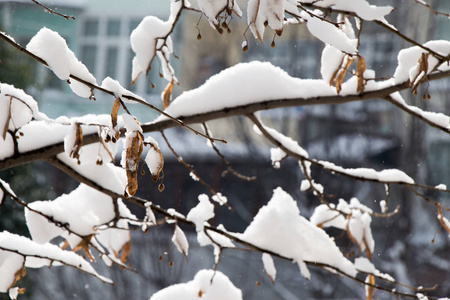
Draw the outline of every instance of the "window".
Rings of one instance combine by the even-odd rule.
[[[96,60],[97,46],[93,45],[85,45],[82,47],[81,54],[82,62],[85,64],[91,73],[95,74],[96,62]]]
[[[96,19],[89,19],[85,21],[84,26],[83,32],[84,36],[97,36],[99,33],[99,21]]]
[[[109,47],[107,50],[105,65],[105,77],[108,76],[114,78],[118,75],[116,75],[118,59],[118,48],[116,47]]]
[[[121,21],[118,19],[109,19],[107,23],[107,36],[120,36],[121,30]]]

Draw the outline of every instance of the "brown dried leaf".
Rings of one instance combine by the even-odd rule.
[[[372,285],[368,286],[367,287],[367,291],[366,289],[367,295],[367,300],[372,300],[375,290],[374,286],[375,284],[375,279],[374,275],[369,274],[366,280],[366,282]]]
[[[112,108],[111,115],[111,127],[113,128],[117,126],[118,113],[120,108],[120,98],[116,98]]]
[[[132,196],[136,193],[138,186],[137,176],[138,174],[139,161],[143,150],[143,144],[142,137],[140,133],[136,132],[136,133],[132,139],[131,144],[126,150],[126,163],[125,167],[127,176],[127,185],[128,195]]]
[[[364,91],[365,86],[364,81],[364,73],[366,69],[365,61],[364,57],[360,56],[358,56],[357,65],[356,75],[358,79],[357,88],[357,92],[359,93],[363,93]]]
[[[121,262],[124,263],[128,260],[129,255],[131,252],[131,233],[129,236],[130,238],[128,242],[124,244],[123,248],[122,249],[123,251],[120,258]]]
[[[336,82],[335,84],[337,93],[339,94],[342,88],[342,85],[346,74],[350,66],[351,66],[355,59],[353,58],[348,58],[345,66],[343,67],[345,68],[340,69],[338,76],[337,74]]]
[[[426,80],[426,75],[428,71],[428,59],[430,54],[428,53],[422,53],[422,54],[418,62],[419,64],[419,70],[417,74],[414,78],[410,83],[410,89],[411,87],[413,93],[417,95],[417,89],[422,82]],[[423,76],[420,79],[419,76]]]
[[[80,155],[79,153],[83,144],[83,132],[80,123],[75,123],[76,132],[75,133],[75,142],[73,147],[71,151],[69,156],[76,159],[79,159]]]
[[[76,252],[80,250],[83,250],[88,257],[93,263],[95,260],[90,251],[89,247],[90,241],[94,235],[95,234],[93,234],[83,237],[83,238],[80,242],[73,250],[73,252]]]
[[[14,276],[14,280],[10,287],[8,288],[13,288],[18,281],[26,275],[27,271],[25,267],[24,266],[22,267],[16,271]]]
[[[440,223],[446,231],[450,234],[450,228],[447,223],[445,217],[443,216],[440,203],[437,203],[438,217]]]
[[[170,104],[170,100],[171,100],[172,93],[174,86],[174,82],[172,79],[167,85],[164,90],[163,95],[163,105],[165,110]]]
[[[249,16],[250,21],[251,20],[249,24],[253,24],[253,27],[256,22],[256,18],[257,19],[260,7],[260,0],[257,0],[257,6],[256,4],[255,14],[253,16]],[[255,31],[257,35],[258,40],[262,43],[263,41],[263,39],[261,34],[257,29],[255,25]]]

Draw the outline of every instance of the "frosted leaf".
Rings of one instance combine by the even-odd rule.
[[[199,202],[195,207],[191,209],[186,217],[188,221],[195,223],[197,233],[203,231],[205,222],[210,219],[214,217],[214,206],[209,200],[208,196],[206,194],[202,194],[198,196]]]
[[[331,84],[331,80],[340,67],[343,61],[345,54],[334,47],[330,45],[326,45],[322,51],[321,62],[321,68],[320,70],[322,77],[326,82]]]
[[[24,263],[24,257],[16,253],[11,252],[2,250],[0,250],[0,274],[2,274],[0,277],[0,292],[5,293],[15,284],[15,273],[23,267]],[[0,233],[0,248],[3,248],[2,239],[6,233],[5,231]]]
[[[190,300],[207,299],[222,300],[242,300],[242,291],[236,288],[226,275],[219,271],[209,270],[200,270],[195,276],[193,280],[186,283],[172,285],[157,292],[149,300],[173,300],[177,299]]]
[[[427,52],[421,48],[417,46],[404,49],[400,51],[397,58],[398,62],[398,66],[395,71],[393,76],[395,84],[404,82],[415,78],[419,69],[419,60],[424,52]],[[450,41],[440,40],[434,41],[428,41],[422,45],[429,48],[445,57],[450,54]],[[427,75],[439,64],[439,60],[434,57],[431,54],[428,58],[428,66]],[[450,69],[450,66],[444,62],[438,69],[442,71]]]
[[[2,188],[0,188],[0,207],[3,202],[6,196],[6,193],[2,190],[5,189],[6,191],[6,192],[15,197],[16,197],[15,193],[14,193],[9,184],[1,179],[0,180],[0,186],[1,184]]]
[[[252,221],[243,234],[239,234],[238,237],[257,246],[289,258],[298,264],[304,277],[309,275],[305,262],[311,261],[326,264],[339,269],[350,276],[356,276],[356,271],[352,263],[345,258],[328,234],[301,216],[297,205],[293,198],[279,187],[274,192],[273,196],[267,205],[262,207]]]
[[[345,230],[347,222],[345,217],[337,211],[330,209],[327,205],[321,204],[315,208],[313,215],[310,218],[310,222],[315,225],[323,228],[328,227],[333,227]],[[331,208],[334,208],[334,205],[330,204]]]
[[[351,54],[357,54],[357,49],[356,47],[357,43],[357,39],[351,39],[341,30],[332,24],[331,24],[316,17],[312,17],[303,10],[301,16],[307,21],[306,25],[311,34],[323,42],[331,45],[337,49],[346,53]]]
[[[78,60],[73,52],[69,49],[65,40],[56,32],[44,27],[32,38],[26,47],[27,50],[44,60],[52,71],[62,80],[69,80],[71,74],[83,80],[95,85],[97,84],[95,78],[89,71],[85,65]],[[91,89],[82,83],[72,78],[69,85],[74,92],[81,97],[87,98],[91,96]]]
[[[124,122],[124,125],[128,133],[129,132],[138,132],[143,133],[143,131],[138,121],[134,116],[127,114],[122,114],[122,116],[121,116]]]
[[[30,122],[33,118],[39,120],[50,120],[47,116],[39,111],[37,103],[35,99],[27,94],[22,89],[18,89],[11,85],[3,83],[0,83],[0,136],[3,136],[5,128],[13,131],[22,127]]]
[[[186,258],[187,259],[188,254],[189,244],[187,239],[184,233],[178,225],[175,225],[175,229],[174,234],[172,238],[172,241],[175,245],[178,251],[183,254]]]
[[[164,161],[161,150],[159,148],[158,144],[153,138],[149,137],[144,140],[145,145],[149,144],[150,146],[146,156],[145,157],[145,161],[152,175],[152,179],[156,182],[159,178],[159,175],[163,168],[164,162]]]
[[[248,17],[248,21],[249,27],[255,38],[256,38],[262,41],[265,28],[265,21],[273,29],[278,31],[282,30],[284,17],[285,6],[286,0],[249,0],[247,9]]]
[[[271,279],[272,283],[275,281],[276,275],[276,270],[273,259],[268,253],[263,253],[262,255],[262,259],[264,267],[264,269],[266,273],[269,277]]]

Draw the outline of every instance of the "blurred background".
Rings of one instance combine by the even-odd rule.
[[[448,135],[412,118],[381,98],[368,101],[334,105],[278,109],[260,113],[265,123],[296,140],[314,158],[328,160],[345,167],[397,168],[406,172],[418,182],[433,186],[442,183],[450,185],[450,140]],[[145,16],[154,15],[166,21],[169,14],[169,0],[43,0],[39,2],[64,14],[74,16],[77,20],[68,20],[51,14],[30,1],[0,1],[0,29],[10,35],[23,46],[44,26],[56,31],[65,38],[70,48],[100,82],[107,76],[117,79],[124,87],[143,97],[157,107],[162,107],[161,94],[167,84],[159,77],[160,63],[155,60],[147,77],[141,76],[135,85],[131,86],[131,61],[134,56],[130,46],[129,35]],[[235,211],[231,212],[223,207],[216,207],[214,225],[223,224],[229,231],[242,232],[262,205],[270,200],[273,189],[280,186],[296,199],[303,216],[308,218],[319,203],[312,193],[298,190],[303,177],[295,160],[285,159],[278,170],[271,166],[269,150],[272,146],[255,134],[250,123],[243,116],[207,123],[215,137],[226,139],[229,144],[217,146],[235,170],[247,176],[256,176],[257,180],[245,181],[230,174],[222,175],[226,169],[221,159],[203,139],[182,128],[168,129],[166,134],[173,147],[215,190],[224,194]],[[324,44],[312,37],[304,26],[286,27],[282,36],[275,39],[275,48],[270,45],[276,34],[267,27],[264,43],[256,42],[247,29],[246,17],[232,19],[229,25],[231,32],[220,35],[198,13],[184,12],[172,35],[177,58],[170,58],[180,85],[175,87],[174,96],[201,85],[211,76],[240,62],[269,61],[294,77],[320,79],[320,58]],[[28,274],[22,281],[28,292],[20,299],[147,299],[156,291],[171,284],[191,280],[199,269],[214,267],[212,251],[199,247],[194,232],[186,227],[190,243],[189,263],[176,251],[170,241],[174,226],[162,226],[143,233],[138,230],[133,232],[130,262],[137,272],[125,271],[115,267],[108,269],[100,262],[95,265],[98,272],[114,280],[115,286],[103,284],[78,271],[59,267],[48,269],[28,270]],[[402,283],[427,287],[439,283],[438,295],[450,295],[449,234],[440,229],[435,207],[427,204],[405,188],[392,187],[390,209],[401,206],[400,212],[391,218],[373,218],[372,224],[376,245],[373,261],[381,271],[389,273]],[[275,260],[278,274],[274,285],[264,273],[260,255],[249,252],[225,251],[219,267],[243,293],[245,299],[364,299],[364,288],[357,283],[335,277],[323,271],[313,269],[312,280],[307,282],[292,263]],[[73,117],[90,113],[110,114],[113,98],[96,92],[96,102],[79,98],[50,71],[4,43],[0,43],[0,81],[24,89],[37,100],[41,111],[53,118],[63,115]],[[210,192],[189,176],[189,170],[180,165],[159,134],[152,136],[160,143],[165,159],[165,191],[161,193],[148,175],[141,176],[138,195],[166,208],[172,207],[185,214],[197,203],[198,194]],[[27,201],[52,199],[69,192],[79,184],[46,163],[38,162],[1,172],[0,177],[9,183],[19,197]],[[402,32],[420,43],[433,39],[450,40],[450,20],[444,16],[437,16],[414,0],[373,2],[377,5],[387,4],[399,7],[386,19]],[[377,78],[386,78],[392,75],[397,65],[397,54],[400,49],[412,46],[381,27],[364,22],[360,48],[368,68],[375,70]],[[347,200],[355,196],[364,204],[379,212],[379,201],[385,198],[384,185],[354,181],[313,168],[313,178],[324,185],[326,193]],[[401,92],[407,103],[428,110],[450,114],[450,78],[423,84],[416,97],[408,90]],[[0,211],[0,231],[5,230],[29,236],[23,218],[23,210],[7,201]],[[158,114],[154,111],[130,104],[130,111],[142,122],[152,121]],[[345,236],[336,231],[330,230],[343,250],[351,256],[352,251],[359,255]],[[434,0],[430,4],[435,10],[450,13],[449,0]],[[450,199],[447,194],[426,192],[426,195],[444,203]],[[241,51],[241,43],[248,38],[249,51]],[[431,100],[421,100],[426,88],[431,95]],[[384,300],[392,297],[377,291],[376,297]],[[142,209],[130,206],[133,212],[142,217]],[[238,1],[245,13],[246,2]]]

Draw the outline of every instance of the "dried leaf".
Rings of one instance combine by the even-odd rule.
[[[112,108],[111,115],[111,120],[112,128],[114,128],[117,126],[118,114],[120,107],[120,98],[116,98]]]
[[[16,271],[14,276],[14,280],[12,284],[9,288],[13,288],[18,281],[26,275],[27,271],[25,267],[24,266],[22,267]]]
[[[346,74],[350,66],[351,66],[355,59],[353,58],[348,58],[346,63],[345,67],[340,70],[338,76],[337,74],[336,82],[335,84],[337,93],[339,94],[342,89],[342,85]]]
[[[123,251],[120,258],[121,262],[124,263],[128,260],[129,255],[131,252],[131,235],[130,233],[130,238],[128,242],[124,244],[123,248],[122,249]]]
[[[273,283],[274,283],[276,275],[276,270],[273,259],[269,254],[263,252],[262,259],[264,267],[264,270],[272,282]]]
[[[9,106],[7,118],[6,117],[5,122],[2,136],[4,141],[6,139],[6,135],[8,131],[11,115],[11,109],[12,101],[12,97],[11,97],[9,102]]]
[[[172,93],[174,86],[174,82],[172,79],[167,85],[164,90],[163,93],[163,105],[165,110],[170,104],[170,100],[171,100]]]
[[[447,218],[444,217],[442,212],[440,203],[437,203],[438,214],[438,218],[440,223],[449,234],[450,234],[450,223]]]
[[[161,151],[156,143],[157,142],[151,142],[150,139],[146,139],[145,144],[146,145],[150,145],[151,148],[149,150],[145,158],[145,161],[152,175],[152,181],[157,182],[163,169],[164,165],[164,159]]]
[[[410,83],[410,89],[411,87],[413,93],[417,95],[417,90],[419,86],[422,82],[426,80],[426,75],[428,72],[428,58],[430,54],[428,53],[422,53],[422,54],[418,62],[419,64],[419,69],[416,76],[414,78]]]
[[[127,139],[132,139],[129,141],[129,145],[126,150],[125,161],[125,166],[127,177],[127,185],[128,195],[132,196],[136,193],[138,186],[137,176],[138,174],[139,161],[143,150],[143,143],[141,134],[137,131],[133,131],[132,133],[128,135]]]
[[[260,33],[255,25],[257,20],[260,7],[260,0],[257,0],[257,3],[255,11],[253,16],[248,16],[248,19],[251,20],[249,23],[255,30],[255,32],[259,41],[262,43],[263,41],[262,34]]]
[[[89,247],[90,241],[94,235],[95,234],[93,234],[83,237],[83,238],[80,242],[73,250],[75,252],[80,251],[78,250],[83,250],[88,257],[93,263],[95,260],[90,251]]]
[[[366,282],[371,285],[367,286],[366,285],[367,300],[372,300],[374,295],[375,289],[373,285],[375,285],[375,279],[374,275],[369,274],[366,280]]]
[[[73,147],[70,152],[70,154],[69,156],[78,160],[79,160],[80,155],[79,153],[83,144],[83,132],[80,123],[75,123],[75,130],[76,128],[75,135],[75,141]]]
[[[357,65],[356,75],[358,79],[357,88],[357,92],[359,93],[363,93],[364,91],[365,86],[364,81],[364,73],[366,69],[365,61],[364,57],[360,56],[358,56]]]
[[[176,247],[178,251],[184,255],[187,261],[188,259],[188,254],[189,244],[187,239],[184,233],[178,225],[175,225],[175,229],[174,234],[172,238],[172,241]]]

